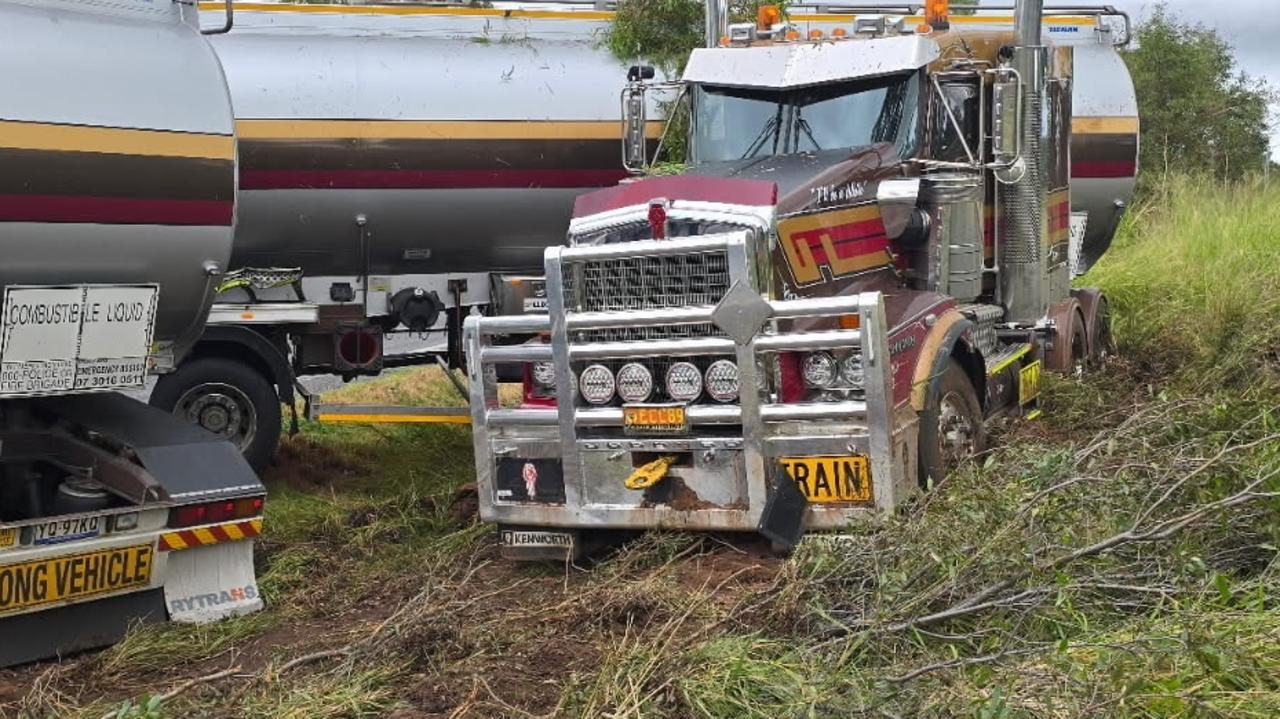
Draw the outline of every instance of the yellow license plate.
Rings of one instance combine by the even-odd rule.
[[[0,614],[41,605],[83,598],[122,590],[146,587],[150,582],[153,549],[150,544],[75,554],[0,566]]]
[[[9,548],[17,545],[18,538],[18,529],[14,528],[9,529],[0,529],[0,549]]]
[[[874,500],[869,461],[865,455],[848,456],[785,458],[779,461],[810,503],[870,503]]]
[[[629,405],[623,407],[624,431],[628,434],[648,435],[653,434],[686,434],[689,428],[686,408],[682,405]]]

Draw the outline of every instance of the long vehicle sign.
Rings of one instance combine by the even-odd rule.
[[[153,546],[148,544],[88,552],[0,566],[0,614],[25,608],[148,586],[150,582],[153,554]]]
[[[0,346],[0,397],[30,396],[139,387],[144,384],[155,319],[158,290],[157,285],[80,285],[76,286],[10,286],[5,289]]]

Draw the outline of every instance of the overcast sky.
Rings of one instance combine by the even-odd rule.
[[[1168,7],[1184,20],[1198,22],[1216,29],[1222,37],[1234,47],[1240,68],[1251,75],[1266,78],[1275,88],[1280,89],[1280,3],[1275,0],[1167,0]],[[1153,0],[1104,0],[1100,2],[1083,2],[1079,0],[1047,0],[1046,5],[1062,5],[1109,4],[1129,13],[1136,21],[1149,15],[1157,3]],[[1272,144],[1272,155],[1280,162],[1280,127],[1273,123]],[[983,0],[983,4],[1008,5],[1010,0]],[[1280,105],[1275,111],[1280,114]]]

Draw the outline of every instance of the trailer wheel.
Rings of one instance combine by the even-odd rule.
[[[281,434],[281,404],[271,383],[257,371],[242,363],[218,357],[202,357],[183,363],[176,372],[160,377],[150,398],[150,404],[168,411],[228,440],[238,447],[248,463],[257,470],[263,469],[270,459]]]
[[[967,459],[983,451],[986,439],[982,408],[971,380],[957,361],[951,357],[940,379],[940,385],[935,397],[930,399],[920,417],[919,444],[919,480],[922,487],[927,488],[931,482],[936,485]]]

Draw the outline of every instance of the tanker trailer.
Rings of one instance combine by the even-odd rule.
[[[259,608],[249,539],[260,531],[265,489],[232,444],[113,390],[142,387],[153,350],[180,357],[197,339],[230,254],[234,219],[235,145],[230,99],[217,58],[197,30],[194,7],[176,2],[99,2],[87,0],[0,0],[0,194],[0,285],[3,295],[0,377],[0,666],[111,643],[136,621],[212,619]]]
[[[458,365],[460,318],[470,311],[539,309],[539,274],[543,248],[562,242],[575,196],[625,178],[618,145],[622,134],[617,110],[625,70],[599,43],[610,14],[591,10],[488,9],[399,5],[393,7],[238,3],[235,32],[213,40],[231,85],[241,164],[236,236],[231,268],[203,339],[189,359],[159,381],[151,402],[233,440],[257,467],[268,461],[280,433],[280,401],[293,408],[294,376],[302,373],[373,374],[392,364],[431,360],[435,357],[392,358],[383,352],[384,335],[431,333]]]

